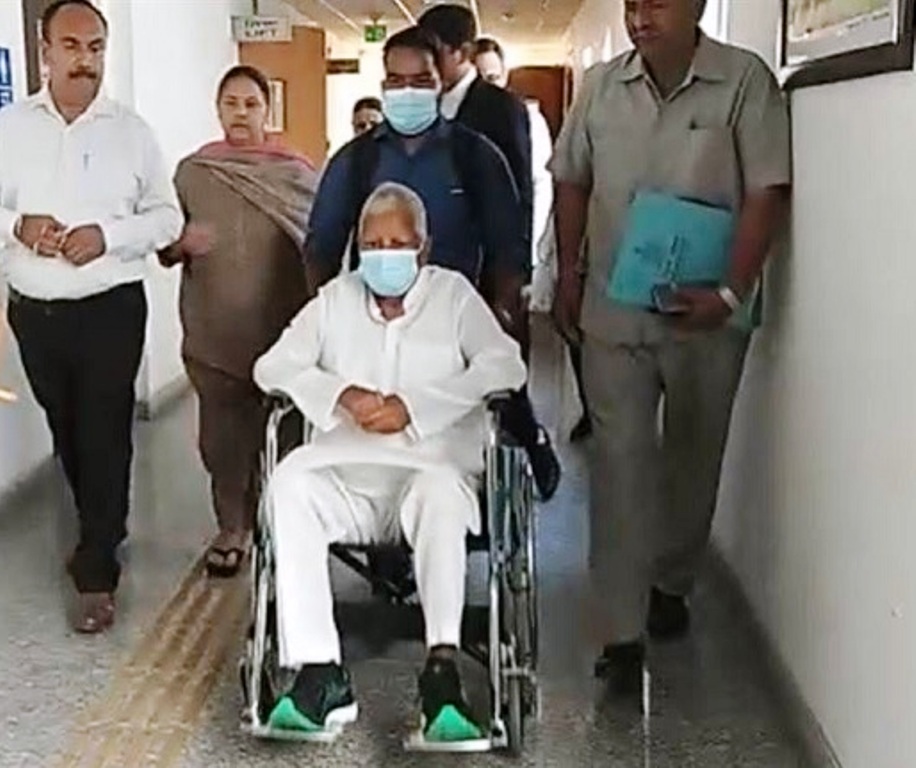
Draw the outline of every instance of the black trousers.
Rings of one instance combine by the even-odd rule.
[[[530,452],[538,443],[540,435],[540,425],[535,415],[528,391],[527,384],[519,391],[515,392],[503,412],[503,426],[506,430],[526,451]],[[506,330],[519,344],[523,360],[527,366],[530,362],[531,347],[529,314],[526,310],[521,313],[519,320]]]
[[[135,383],[141,359],[148,307],[142,283],[131,283],[82,300],[38,301],[11,292],[8,307],[8,321],[17,339],[24,367],[33,393],[45,413],[53,436],[54,450],[63,467],[79,513],[79,542],[68,567],[79,592],[113,592],[116,588],[121,570],[115,552],[127,534]]]

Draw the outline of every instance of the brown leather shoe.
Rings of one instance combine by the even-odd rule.
[[[115,616],[115,608],[114,597],[111,593],[103,592],[79,593],[76,614],[73,625],[75,631],[82,634],[96,634],[104,631],[113,625]]]

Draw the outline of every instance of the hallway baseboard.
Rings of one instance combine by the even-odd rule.
[[[144,421],[150,421],[161,415],[183,399],[184,395],[190,391],[190,382],[185,375],[181,374],[155,392],[149,399],[138,402],[136,412],[137,418]]]
[[[736,573],[714,544],[709,551],[709,564],[742,614],[742,618],[750,627],[758,645],[769,677],[773,684],[777,701],[785,714],[794,738],[806,759],[805,768],[843,768],[819,721],[804,699],[794,676],[779,653],[749,600]]]

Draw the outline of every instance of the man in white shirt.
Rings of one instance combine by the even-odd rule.
[[[360,269],[328,282],[255,366],[255,380],[264,391],[286,393],[315,427],[314,439],[282,460],[268,487],[276,565],[280,666],[297,672],[295,682],[276,704],[270,720],[272,727],[322,734],[356,718],[356,704],[342,663],[327,562],[329,546],[336,542],[361,544],[398,543],[403,537],[412,549],[429,655],[420,683],[423,718],[422,737],[427,740],[475,740],[482,735],[464,700],[454,657],[460,644],[466,563],[465,534],[481,530],[475,480],[483,470],[483,408],[486,395],[523,386],[526,374],[517,343],[507,336],[473,285],[458,272],[425,264],[429,246],[426,211],[418,195],[400,184],[384,183],[371,194],[363,210],[358,231]]]
[[[553,200],[553,183],[551,174],[547,167],[553,153],[553,141],[547,121],[536,99],[525,99],[530,124],[533,191],[532,282],[532,294],[530,305],[531,311],[548,312],[552,305],[551,273],[555,266],[553,238],[548,236]],[[495,38],[483,37],[476,41],[474,62],[480,77],[499,88],[508,88],[509,74],[503,48]]]
[[[73,628],[87,634],[102,631],[114,621],[114,596],[120,572],[115,550],[126,535],[134,403],[134,384],[141,358],[147,310],[143,287],[146,255],[174,241],[181,231],[182,217],[166,169],[150,128],[134,113],[101,95],[108,22],[87,0],[60,0],[49,7],[42,18],[42,54],[50,76],[47,86],[34,96],[0,111],[0,269],[9,287],[8,315],[31,387],[48,420],[55,447],[74,496],[80,519],[79,542],[67,565],[80,596]]]
[[[556,236],[553,224],[554,183],[548,164],[553,154],[553,141],[548,124],[536,100],[530,99],[525,101],[529,111],[532,149],[533,205],[532,276],[528,306],[532,312],[550,312],[554,298],[557,276]],[[572,415],[570,440],[575,443],[591,435],[591,421],[584,392],[581,346],[567,340],[569,358],[564,363],[564,368],[572,373],[572,377],[563,377],[561,402],[571,403],[571,408],[561,410]],[[508,88],[509,74],[502,46],[494,38],[484,37],[476,41],[475,66],[483,79],[501,88]]]

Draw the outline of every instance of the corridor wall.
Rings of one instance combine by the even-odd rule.
[[[0,402],[0,494],[26,477],[50,454],[50,440],[47,434],[42,414],[30,396],[16,345],[6,322],[6,285],[0,280],[0,387],[13,391],[19,397],[15,403]],[[10,49],[15,100],[23,99],[26,90],[25,55],[22,30],[21,2],[0,2],[0,48]]]
[[[912,337],[916,316],[912,287],[916,278],[913,172],[916,157],[911,127],[916,123],[916,74],[907,72],[801,90],[792,95],[795,179],[792,228],[785,251],[770,271],[766,323],[751,355],[735,417],[715,536],[800,692],[844,768],[909,768],[916,765],[916,526],[916,355]],[[775,60],[779,3],[732,1],[729,37]]]
[[[154,129],[170,168],[183,156],[220,134],[215,108],[215,89],[220,75],[237,60],[236,46],[231,37],[231,15],[249,12],[251,4],[244,0],[209,0],[192,4],[181,0],[102,0],[99,4],[110,20],[111,33],[105,89],[110,95],[134,107]],[[16,404],[0,403],[0,497],[50,456],[50,443],[41,413],[33,401],[21,369],[18,353],[3,322],[0,326],[0,386],[14,389],[20,397]],[[178,272],[162,270],[155,259],[150,259],[147,289],[150,311],[146,348],[137,393],[148,409],[184,381],[180,357],[180,330],[177,308]],[[7,0],[0,2],[0,47],[11,47],[17,99],[25,96],[24,52],[20,2]],[[5,306],[4,287],[0,284],[0,307]]]

